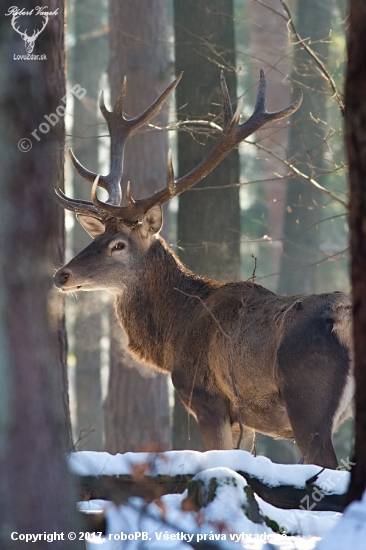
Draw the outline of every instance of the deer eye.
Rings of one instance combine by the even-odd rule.
[[[118,242],[111,248],[112,252],[115,251],[120,251],[125,249],[126,248],[126,244],[123,242]]]

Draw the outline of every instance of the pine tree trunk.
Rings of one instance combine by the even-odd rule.
[[[61,214],[53,196],[53,188],[63,184],[64,124],[62,115],[56,125],[43,126],[43,134],[38,130],[41,123],[46,123],[45,116],[55,112],[65,94],[64,55],[64,10],[58,1],[40,2],[47,11],[58,10],[58,14],[51,17],[35,45],[34,54],[47,55],[47,61],[14,60],[13,55],[25,55],[24,41],[12,30],[9,17],[2,17],[0,24],[1,48],[1,126],[9,131],[1,133],[0,162],[4,172],[0,182],[2,199],[0,203],[1,246],[0,265],[2,284],[0,305],[1,377],[1,436],[0,457],[1,467],[0,532],[1,548],[5,550],[15,547],[9,533],[78,532],[75,511],[75,497],[65,458],[68,417],[65,410],[67,401],[65,384],[64,357],[62,325],[59,315],[59,301],[54,298],[52,287],[53,259],[62,260]],[[43,22],[23,16],[22,25],[31,28]],[[53,541],[54,550],[65,547],[65,541]],[[29,10],[29,4],[21,0],[16,6],[20,9]],[[37,549],[49,548],[48,541],[38,541]],[[20,550],[29,546],[24,540],[14,543]],[[37,129],[39,141],[31,135]],[[81,548],[81,544],[75,541],[74,548]]]
[[[346,78],[346,144],[349,166],[350,204],[351,256],[351,277],[352,281],[354,337],[354,352],[356,388],[356,406],[354,466],[351,473],[351,482],[349,490],[349,501],[360,499],[366,488],[366,340],[366,281],[365,277],[366,269],[366,118],[366,68],[365,64],[366,54],[366,44],[365,40],[366,26],[366,3],[356,0],[350,0],[350,13],[348,43],[348,62]]]
[[[278,0],[266,0],[265,5],[254,0],[250,0],[246,9],[249,16],[250,40],[251,64],[253,68],[253,81],[257,83],[261,67],[266,72],[269,90],[268,97],[268,110],[273,111],[291,103],[291,92],[287,76],[291,71],[290,57],[291,49],[288,40],[288,33],[286,20],[277,15],[280,9]],[[268,273],[274,274],[270,281],[272,291],[277,290],[282,252],[282,243],[286,202],[286,179],[281,180],[278,176],[285,178],[288,172],[287,166],[273,158],[268,158],[268,154],[261,155],[259,150],[257,154],[260,164],[260,179],[265,181],[265,193],[267,216],[267,234],[272,240],[266,247],[270,260]],[[272,151],[281,157],[288,148],[289,125],[287,119],[272,124],[258,131],[257,138],[261,145]]]
[[[79,84],[86,89],[87,94],[83,100],[74,99],[73,134],[84,139],[74,138],[73,150],[81,163],[97,173],[99,172],[98,158],[99,142],[98,138],[87,137],[96,134],[100,119],[98,115],[98,101],[101,75],[107,64],[107,41],[105,35],[98,36],[103,30],[102,26],[103,6],[99,0],[76,0],[74,7],[75,33],[76,42],[72,52],[72,85]],[[77,301],[73,304],[76,310],[74,325],[76,368],[75,378],[77,410],[76,439],[81,450],[104,450],[103,436],[104,426],[101,390],[101,318],[103,310],[103,303],[99,293],[79,293]],[[73,233],[73,250],[75,254],[87,246],[91,239],[79,223],[75,222]],[[90,201],[90,186],[73,169],[74,197]]]
[[[126,0],[122,2],[110,0],[110,34],[111,43],[109,75],[113,105],[120,92],[123,76],[127,75],[127,95],[124,106],[124,110],[127,116],[134,116],[143,111],[172,80],[169,74],[170,63],[166,41],[167,14],[165,0]],[[167,377],[153,372],[149,367],[138,365],[127,355],[123,342],[125,339],[112,314],[110,366],[109,386],[105,412],[106,442],[106,450],[112,453],[146,449],[163,450],[170,448],[170,434]],[[149,195],[161,187],[166,178],[167,136],[165,132],[151,132],[146,127],[129,140],[126,147],[123,183],[131,182],[131,191],[134,199]],[[166,124],[168,108],[165,104],[160,115],[152,121],[158,124]]]
[[[236,106],[235,46],[233,19],[233,0],[174,0],[176,72],[184,71],[184,76],[176,91],[176,104],[180,119],[204,119],[207,113],[213,114],[221,124],[220,66],[225,65],[225,75],[233,105]],[[239,187],[219,187],[239,182],[239,153],[235,149],[205,180],[179,197],[178,228],[179,256],[188,267],[199,274],[223,281],[240,279],[240,222]],[[203,159],[205,155],[213,146],[214,140],[201,135],[193,139],[189,132],[178,132],[178,154],[179,176],[187,173]],[[173,448],[178,449],[187,448],[204,449],[196,422],[191,418],[189,428],[187,413],[176,395],[174,417]],[[209,187],[216,188],[211,190],[203,190]]]
[[[315,263],[323,257],[319,249],[319,229],[317,223],[321,218],[321,197],[311,186],[297,179],[288,179],[284,233],[285,239],[284,243],[279,288],[280,294],[313,293],[317,291],[317,267],[306,267]],[[296,83],[303,83],[302,89],[304,94],[302,106],[291,119],[289,140],[288,159],[303,172],[310,175],[317,174],[322,167],[325,148],[324,140],[326,136],[322,125],[315,122],[317,118],[321,120],[325,118],[327,82],[319,77],[318,71],[305,49],[297,45],[294,57],[293,77]],[[328,36],[331,22],[331,3],[318,0],[297,3],[296,25],[300,36],[305,39],[311,38],[311,46],[321,59],[327,59],[328,43],[324,38]],[[297,97],[298,88],[294,92]]]
[[[127,340],[126,335],[115,319],[114,311],[111,311],[111,346],[110,353],[111,361],[108,394],[106,405],[106,450],[111,453],[146,450],[155,451],[166,450],[170,448],[170,439],[169,410],[167,400],[167,377],[155,372],[150,368],[140,364],[133,360],[126,350]]]

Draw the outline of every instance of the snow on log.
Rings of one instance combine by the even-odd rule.
[[[238,542],[244,542],[255,537],[268,542],[283,542],[283,537],[302,536],[323,537],[336,525],[342,515],[334,512],[315,512],[298,509],[286,510],[268,504],[255,494],[244,478],[229,468],[219,467],[202,471],[189,481],[183,494],[166,494],[148,504],[143,499],[133,498],[117,506],[113,502],[92,500],[77,503],[79,510],[90,513],[104,511],[96,518],[99,522],[98,531],[101,531],[100,522],[105,521],[105,534],[120,533],[132,532],[131,538],[135,530],[146,531],[146,540],[159,541],[161,536],[166,535],[169,540],[177,540],[178,533],[183,541],[184,533],[198,541],[222,540]],[[210,537],[204,538],[202,533],[211,533]],[[152,548],[162,547],[158,544]],[[192,544],[195,549],[200,546]]]
[[[265,457],[255,457],[244,451],[235,450],[231,451],[211,451],[203,453],[195,451],[174,451],[163,453],[128,453],[117,455],[110,455],[104,452],[79,452],[70,454],[69,469],[80,478],[80,499],[85,500],[96,498],[122,502],[131,496],[139,496],[150,502],[164,495],[174,493],[183,493],[189,481],[198,473],[212,468],[227,467],[243,477],[254,493],[271,505],[284,509],[295,509],[315,511],[343,511],[346,504],[346,493],[349,481],[349,471],[327,470],[315,465],[285,465],[275,464]]]

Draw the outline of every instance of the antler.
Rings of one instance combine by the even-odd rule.
[[[122,106],[118,107],[125,96],[125,81],[121,95],[113,112],[107,114],[118,118],[115,112],[119,112],[119,122],[123,119],[124,132],[116,129],[117,123],[111,124],[104,114],[105,105],[101,110],[107,121],[112,141],[111,150],[111,173],[105,177],[98,177],[74,161],[75,157],[71,157],[79,173],[89,181],[94,181],[92,189],[92,203],[68,199],[60,191],[59,198],[61,203],[64,207],[79,213],[88,213],[102,219],[113,217],[129,223],[135,223],[153,206],[158,203],[163,204],[196,184],[211,172],[228,154],[231,150],[243,140],[269,122],[283,119],[297,110],[302,103],[302,91],[294,103],[287,108],[274,112],[267,112],[266,107],[267,83],[263,70],[261,70],[255,107],[252,116],[245,122],[239,125],[240,111],[239,105],[234,115],[225,79],[221,72],[221,88],[223,100],[223,129],[220,139],[211,151],[197,166],[184,176],[175,181],[171,157],[168,155],[167,174],[167,185],[149,197],[139,200],[133,200],[128,186],[127,195],[128,202],[127,206],[120,206],[120,193],[118,196],[119,202],[113,200],[116,195],[115,186],[121,181],[123,161],[123,149],[124,143],[130,133],[146,122],[156,113],[162,102],[177,84],[181,78],[181,74],[160,97],[140,116],[128,121],[122,118]],[[98,199],[97,193],[98,184],[107,189],[110,196],[108,201],[104,203]],[[116,150],[121,147],[122,142],[122,155],[116,160]],[[127,131],[127,126],[131,122],[132,131]]]
[[[123,115],[123,104],[126,93],[126,78],[124,78],[121,92],[112,112],[108,111],[105,105],[103,91],[101,95],[99,105],[101,112],[107,123],[111,139],[110,158],[110,173],[106,176],[102,176],[88,170],[77,160],[71,149],[69,151],[71,161],[78,172],[83,178],[92,183],[94,182],[93,189],[98,185],[107,190],[109,197],[107,203],[103,203],[96,197],[96,192],[92,191],[93,203],[68,198],[61,190],[56,191],[59,203],[64,207],[77,213],[83,213],[92,215],[102,219],[112,216],[108,210],[112,205],[116,208],[121,208],[122,194],[120,185],[123,169],[124,147],[129,136],[155,116],[164,102],[178,84],[183,74],[182,72],[151,105],[135,118],[127,120]],[[134,203],[128,190],[127,197],[130,203]]]

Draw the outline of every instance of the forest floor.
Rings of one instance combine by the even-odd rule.
[[[102,546],[103,550],[129,549],[160,550],[215,549],[220,550],[238,548],[273,550],[297,549],[302,550],[359,550],[366,548],[366,494],[361,502],[352,503],[343,513],[331,511],[314,511],[315,504],[327,495],[346,493],[350,475],[348,471],[323,469],[314,465],[283,465],[275,464],[265,457],[254,457],[244,451],[213,451],[202,453],[191,451],[173,451],[165,453],[127,453],[123,455],[111,455],[101,452],[78,452],[71,455],[69,461],[70,470],[80,476],[146,476],[155,477],[194,474],[193,480],[188,483],[188,488],[183,494],[165,494],[147,504],[141,497],[132,497],[121,505],[104,500],[89,500],[78,504],[79,509],[89,513],[104,512],[107,526],[106,535],[94,535],[88,542],[88,550],[96,550]],[[238,471],[243,471],[259,479],[268,486],[274,488],[283,485],[297,488],[312,487],[311,498],[302,499],[293,509],[283,509],[268,503],[253,492],[244,478]]]

